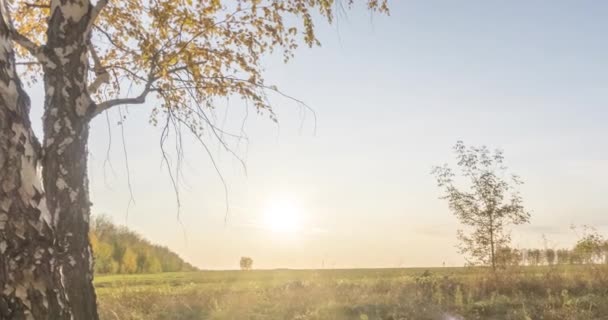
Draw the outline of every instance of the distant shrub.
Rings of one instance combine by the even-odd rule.
[[[253,265],[253,259],[249,257],[241,257],[240,262],[240,269],[243,270],[251,270]]]

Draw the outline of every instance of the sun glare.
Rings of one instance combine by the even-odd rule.
[[[289,233],[296,232],[301,226],[302,218],[300,209],[292,202],[284,200],[272,202],[265,210],[263,223],[265,228],[274,232]]]

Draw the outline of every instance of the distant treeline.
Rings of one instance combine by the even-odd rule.
[[[497,257],[501,265],[528,265],[532,266],[541,265],[574,264],[608,264],[608,240],[606,240],[600,235],[596,233],[591,233],[584,236],[577,242],[573,248],[567,249],[554,249],[550,248],[544,249],[522,249],[502,248],[497,251]]]
[[[107,217],[101,216],[93,218],[91,223],[90,238],[95,261],[95,272],[99,274],[112,274],[155,273],[166,272],[195,271],[197,269],[182,259],[175,253],[170,250],[166,247],[155,245],[151,243],[136,233],[123,226],[115,226]]]

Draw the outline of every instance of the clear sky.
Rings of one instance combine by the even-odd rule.
[[[302,112],[296,104],[277,96],[272,99],[281,124],[277,125],[251,110],[245,118],[245,105],[236,99],[218,103],[217,120],[227,130],[239,133],[242,122],[250,143],[231,144],[247,163],[247,176],[236,160],[209,139],[211,150],[228,185],[230,211],[225,224],[224,189],[205,152],[193,139],[186,138],[180,221],[176,216],[176,204],[166,167],[161,167],[160,130],[148,124],[149,106],[130,106],[124,128],[135,205],[128,210],[129,194],[117,110],[111,112],[111,167],[103,166],[109,139],[105,117],[93,121],[89,164],[93,213],[109,215],[116,223],[125,224],[154,242],[167,245],[200,268],[237,268],[240,256],[252,256],[256,268],[380,267],[462,265],[463,260],[454,248],[457,222],[439,196],[430,168],[452,160],[451,146],[459,139],[474,145],[484,144],[504,150],[507,164],[527,182],[520,190],[532,215],[531,225],[514,230],[514,245],[542,247],[544,233],[552,246],[570,246],[576,237],[569,224],[588,224],[608,232],[608,40],[608,1],[390,1],[391,17],[371,16],[362,10],[351,11],[333,26],[317,23],[322,48],[299,48],[296,59],[286,65],[274,57],[266,60],[267,81],[278,85],[282,90],[307,102],[317,113],[316,133],[311,113]],[[34,106],[42,97],[33,92]],[[286,212],[298,218],[279,217]]]

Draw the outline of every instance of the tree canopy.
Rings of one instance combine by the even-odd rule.
[[[249,257],[241,257],[239,264],[241,270],[251,270],[253,266],[253,259]]]
[[[167,113],[177,121],[183,121],[196,135],[208,124],[203,107],[212,107],[215,98],[233,96],[248,100],[261,112],[265,111],[275,120],[266,92],[271,91],[280,92],[277,87],[264,82],[262,58],[270,52],[280,52],[287,62],[301,42],[309,46],[319,45],[314,26],[315,17],[320,17],[331,23],[336,10],[345,10],[355,5],[355,1],[313,0],[234,0],[230,1],[210,0],[134,0],[116,1],[100,0],[94,5],[86,1],[70,1],[71,5],[59,11],[70,19],[78,20],[83,13],[76,7],[89,5],[91,10],[89,39],[91,71],[88,89],[98,104],[95,115],[116,105],[144,103],[149,95],[153,94],[161,101],[153,110],[153,120],[156,124],[158,112]],[[17,41],[23,47],[18,51],[21,58],[40,57],[37,47],[45,42],[47,37],[46,26],[40,21],[47,21],[54,12],[48,0],[35,2],[27,1],[15,1],[15,13],[13,17],[18,34]],[[362,0],[370,11],[388,13],[387,0]],[[41,69],[32,63],[27,70],[35,76]],[[134,85],[140,89],[138,93],[130,94]]]

